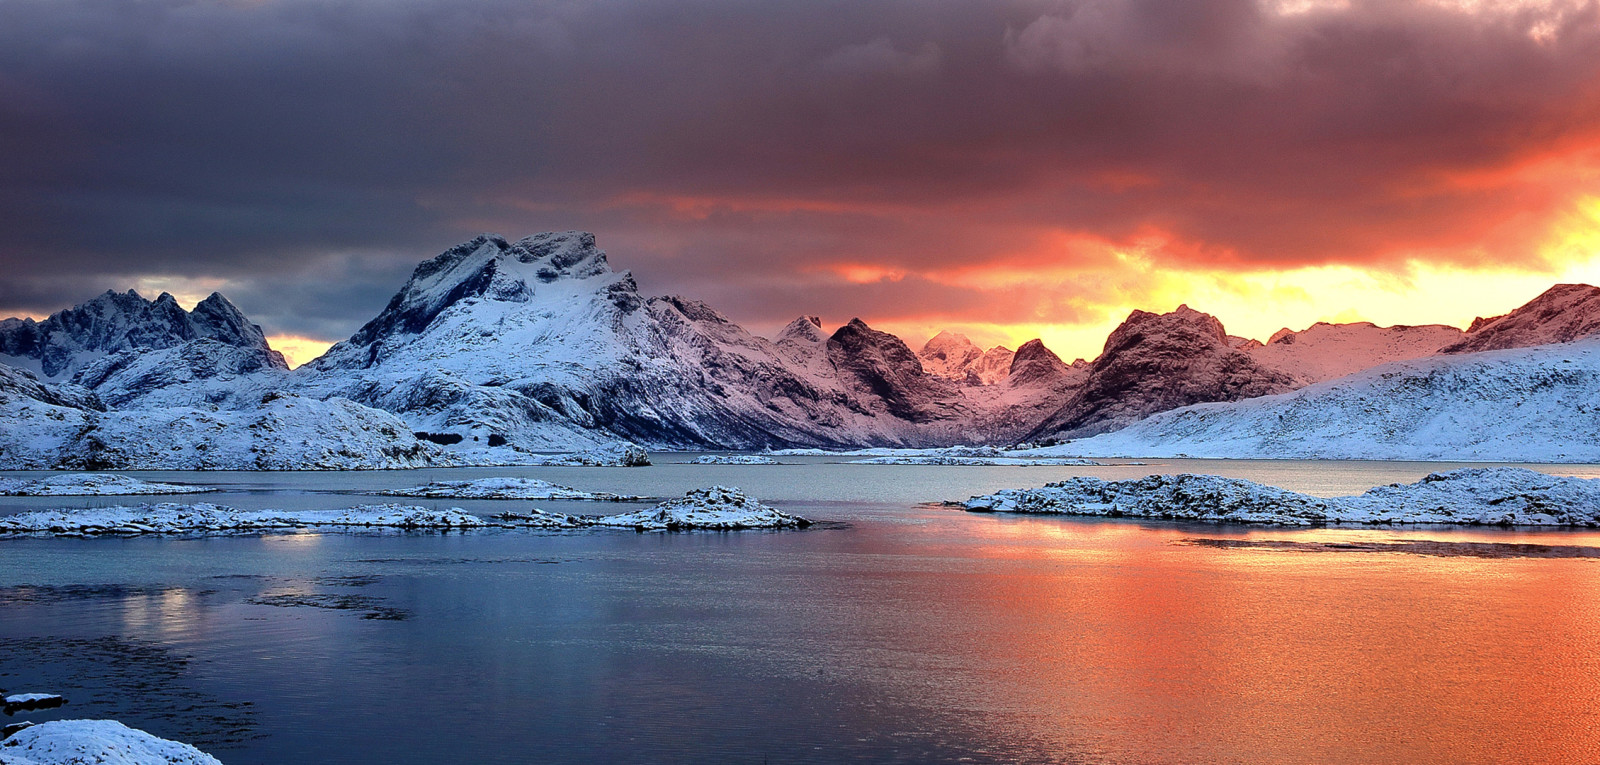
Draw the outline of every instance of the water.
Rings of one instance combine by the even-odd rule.
[[[0,688],[66,692],[69,706],[27,718],[108,717],[207,748],[226,763],[847,762],[1349,763],[1595,761],[1600,752],[1600,561],[1600,533],[1437,528],[1293,530],[969,514],[922,503],[1082,474],[1121,477],[1176,471],[1217,472],[1331,496],[1422,476],[1439,464],[1173,461],[1114,468],[995,468],[838,465],[803,457],[799,466],[658,466],[646,469],[549,468],[342,474],[137,474],[230,487],[205,499],[243,507],[342,507],[371,499],[339,493],[477,475],[530,475],[583,488],[662,496],[713,483],[736,484],[788,511],[841,524],[799,532],[644,534],[625,532],[316,533],[183,539],[12,540],[0,543]],[[0,510],[126,502],[115,498],[5,499]],[[1558,466],[1550,472],[1599,477],[1596,466]],[[482,509],[533,504],[423,502]],[[586,513],[626,507],[584,502]]]

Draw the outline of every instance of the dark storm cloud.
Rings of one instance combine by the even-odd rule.
[[[1441,260],[1537,261],[1536,240],[1589,181],[1590,148],[1600,146],[1600,16],[1591,2],[1473,8],[1358,1],[1287,14],[1244,0],[1107,0],[1055,3],[950,0],[856,3],[654,2],[394,1],[0,0],[0,312],[46,312],[144,275],[223,279],[240,304],[276,332],[342,336],[378,309],[416,261],[484,228],[515,236],[552,227],[596,229],[617,264],[635,268],[645,287],[700,296],[740,318],[764,323],[823,309],[845,315],[1037,315],[1041,305],[994,307],[995,295],[915,278],[842,286],[832,267],[855,262],[908,273],[974,266],[1023,269],[1080,257],[1041,245],[1063,231],[1120,243],[1158,232],[1169,244],[1157,255],[1183,266],[1229,268],[1335,262],[1381,265],[1422,254]]]

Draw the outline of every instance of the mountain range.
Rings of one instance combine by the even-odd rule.
[[[110,292],[42,320],[6,319],[0,328],[0,468],[140,467],[282,469],[514,463],[533,453],[582,449],[621,439],[655,448],[900,447],[1066,442],[1119,431],[1164,411],[1292,394],[1390,364],[1423,360],[1446,369],[1491,352],[1571,342],[1600,332],[1600,288],[1560,284],[1510,314],[1476,321],[1469,329],[1320,323],[1299,332],[1281,330],[1264,343],[1229,335],[1217,318],[1185,306],[1161,315],[1136,310],[1111,334],[1097,359],[1064,362],[1036,339],[1016,348],[981,348],[956,333],[939,333],[918,350],[856,318],[828,333],[816,317],[798,317],[770,339],[752,334],[705,303],[678,297],[643,296],[630,273],[614,271],[591,233],[554,231],[517,240],[482,235],[420,263],[393,299],[356,333],[301,369],[290,370],[256,325],[218,293],[185,312],[169,294],[149,301],[133,292]],[[1504,363],[1557,364],[1536,354]]]

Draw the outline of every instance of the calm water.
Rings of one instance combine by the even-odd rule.
[[[1575,762],[1600,760],[1600,560],[1600,533],[1436,529],[1291,530],[979,515],[918,504],[1082,474],[1123,477],[1184,470],[1223,473],[1330,496],[1418,478],[1439,464],[1168,461],[1118,468],[982,468],[837,465],[806,458],[797,466],[659,466],[643,469],[552,468],[341,474],[139,474],[229,487],[206,499],[244,507],[341,507],[367,500],[339,493],[474,475],[530,475],[581,487],[662,496],[713,483],[735,484],[786,510],[841,524],[799,532],[655,534],[616,532],[331,533],[179,539],[17,540],[0,542],[0,688],[66,692],[72,702],[55,717],[114,717],[160,735],[193,741],[228,763],[815,762]],[[30,507],[114,504],[122,499],[0,499],[0,514]],[[1598,467],[1563,466],[1549,471],[1596,478]],[[484,509],[532,503],[434,503]],[[587,513],[624,507],[585,502]]]

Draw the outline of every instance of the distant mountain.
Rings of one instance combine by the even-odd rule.
[[[271,350],[259,326],[253,324],[227,299],[217,292],[198,303],[192,311],[185,311],[170,294],[164,293],[151,302],[132,290],[124,293],[109,291],[83,304],[55,313],[43,321],[15,318],[0,320],[0,363],[29,370],[48,380],[65,380],[88,363],[122,351],[163,350],[204,339],[254,352],[261,368],[288,369],[282,355]]]
[[[1285,394],[1228,403],[1201,404],[1161,413],[1117,431],[1041,450],[1040,454],[1082,456],[1318,459],[1468,460],[1590,463],[1600,461],[1600,338],[1571,343],[1436,357],[1391,363]]]
[[[974,344],[964,335],[947,331],[942,331],[929,340],[916,355],[927,373],[969,385],[992,385],[1004,380],[1009,373],[1013,355],[1012,351],[1002,346],[996,346],[986,351]]]
[[[1117,429],[1150,414],[1200,402],[1229,401],[1287,391],[1296,387],[1293,376],[1258,362],[1250,353],[1235,346],[1216,317],[1191,309],[1185,305],[1166,315],[1135,311],[1109,336],[1101,356],[1089,365],[1084,383],[1054,413],[1028,434],[1029,440],[1081,436]]]
[[[1552,287],[1528,303],[1503,316],[1476,319],[1469,329],[1466,338],[1443,349],[1444,353],[1464,353],[1526,347],[1571,341],[1600,332],[1600,288],[1579,284],[1560,284]]]
[[[1243,349],[1262,365],[1288,374],[1298,387],[1341,377],[1388,362],[1430,356],[1463,339],[1467,335],[1458,328],[1441,325],[1379,327],[1367,322],[1336,324],[1319,322],[1304,330],[1295,333],[1286,328],[1274,334],[1265,345],[1255,343]]]

